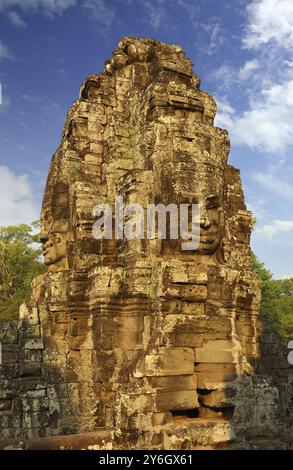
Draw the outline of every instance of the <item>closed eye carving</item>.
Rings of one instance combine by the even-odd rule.
[[[218,196],[211,196],[206,199],[206,208],[209,209],[214,209],[219,207],[219,200]]]

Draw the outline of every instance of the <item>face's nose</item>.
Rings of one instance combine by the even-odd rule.
[[[49,239],[49,235],[48,232],[43,231],[39,234],[39,238],[40,244],[41,242],[44,246]]]
[[[200,227],[206,230],[210,228],[211,224],[210,219],[209,219],[207,211],[205,207],[201,207],[200,210]]]

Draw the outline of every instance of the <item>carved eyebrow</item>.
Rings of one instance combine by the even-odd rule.
[[[217,195],[209,195],[211,196],[208,196],[207,195],[206,200],[209,201],[213,199],[219,200],[219,196]]]

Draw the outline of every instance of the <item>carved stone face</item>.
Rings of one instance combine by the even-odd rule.
[[[67,232],[61,231],[60,230],[64,229],[64,224],[60,225],[52,220],[50,221],[46,218],[42,220],[42,230],[40,234],[40,240],[43,245],[43,249],[44,263],[48,266],[56,263],[60,261],[66,257],[66,250]]]
[[[200,214],[200,243],[198,249],[199,252],[204,253],[210,253],[215,251],[219,245],[221,237],[223,222],[221,206],[221,200],[220,196],[216,193],[209,194],[204,194],[200,197],[198,199],[197,203],[199,204]]]
[[[50,266],[60,262],[66,257],[66,245],[68,237],[69,225],[69,219],[68,208],[69,204],[68,199],[68,186],[62,183],[58,183],[53,187],[52,198],[50,202],[50,206],[43,208],[41,220],[41,227],[40,240],[43,246],[44,263],[48,266]]]
[[[175,252],[179,253],[178,247],[180,246],[180,252],[192,250],[194,254],[200,254],[205,255],[215,253],[220,244],[224,231],[224,216],[223,203],[224,175],[223,170],[209,165],[203,162],[199,163],[189,161],[192,171],[183,172],[179,166],[178,171],[171,175],[171,184],[169,184],[175,191],[168,196],[168,203],[173,202],[172,197],[180,204],[188,204],[189,208],[188,221],[188,233],[186,237],[181,233],[180,241],[179,245],[171,241],[171,246],[176,247]],[[197,227],[192,227],[192,204],[198,205],[199,214],[194,221]],[[168,188],[168,181],[169,175],[163,175],[163,184]],[[191,233],[193,233],[193,241],[198,242],[197,248],[191,241]],[[185,244],[184,239],[189,238]],[[199,241],[197,238],[199,234]],[[190,242],[190,248],[188,247]]]
[[[223,229],[223,222],[222,199],[221,192],[206,188],[205,190],[196,192],[186,200],[181,202],[190,204],[190,209],[192,204],[197,204],[199,209],[199,217],[198,221],[200,226],[199,234],[200,236],[198,249],[197,247],[196,253],[207,254],[215,252],[219,245],[222,237]],[[192,230],[192,217],[190,212],[189,219],[189,234]]]

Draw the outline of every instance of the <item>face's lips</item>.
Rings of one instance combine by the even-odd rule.
[[[52,240],[47,239],[45,243],[43,243],[43,253],[44,253],[53,247],[53,245]]]
[[[43,256],[46,256],[52,247],[50,246],[46,248],[45,248],[43,252]]]
[[[209,236],[200,234],[200,236],[199,237],[195,235],[193,238],[194,241],[199,241],[201,243],[213,243],[217,240],[217,236],[212,237],[212,239],[210,233]],[[191,235],[189,232],[187,239],[191,239]]]
[[[206,238],[200,237],[200,242],[203,243],[213,243],[217,240],[216,239]]]
[[[195,234],[194,238],[196,239],[200,239],[200,241],[205,242],[214,242],[217,238],[217,234],[208,233],[200,233],[198,238],[197,234]],[[191,234],[192,233],[187,234],[190,236]]]

